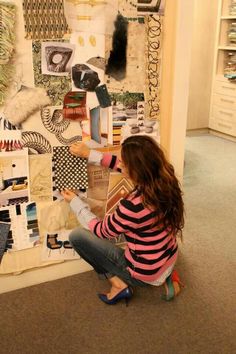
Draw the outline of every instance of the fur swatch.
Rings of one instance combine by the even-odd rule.
[[[113,34],[112,46],[112,50],[110,52],[110,57],[109,57],[105,72],[106,74],[111,76],[117,80],[121,80],[125,78],[126,72],[126,51],[127,47],[128,27],[128,21],[120,14],[118,14],[115,23],[115,30]]]
[[[40,109],[45,106],[50,105],[51,102],[44,88],[30,88],[23,85],[20,90],[9,100],[4,110],[4,114],[7,120],[13,125],[17,125],[21,123],[34,113]]]

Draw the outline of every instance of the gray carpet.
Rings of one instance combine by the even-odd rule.
[[[167,303],[160,299],[161,289],[153,287],[135,290],[135,295],[127,308],[123,302],[113,306],[107,306],[98,300],[96,293],[107,288],[106,283],[99,282],[94,272],[89,272],[0,295],[0,312],[1,316],[0,337],[0,353],[45,354],[51,353],[80,354],[120,353],[135,354],[143,353],[148,354],[197,354],[232,354],[236,352],[235,335],[236,331],[235,314],[235,248],[236,154],[236,144],[216,137],[206,136],[186,138],[186,149],[184,185],[186,212],[186,225],[183,243],[180,247],[180,255],[177,267],[186,286],[180,295],[173,302]]]

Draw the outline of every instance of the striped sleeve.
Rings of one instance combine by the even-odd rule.
[[[116,171],[121,172],[121,171],[118,167],[119,161],[118,157],[109,153],[104,153],[101,161],[101,165],[104,167],[106,167]]]
[[[130,208],[127,208],[127,204],[125,199],[121,200],[119,205],[115,211],[114,213],[105,216],[103,220],[94,219],[90,221],[88,225],[91,231],[96,234],[99,238],[108,238],[108,239],[117,237],[121,234],[127,232],[129,229],[130,219],[129,221],[129,216],[131,212]]]

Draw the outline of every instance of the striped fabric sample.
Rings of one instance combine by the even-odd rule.
[[[23,0],[23,10],[25,23],[26,39],[46,39],[63,38],[64,34],[69,33],[68,27],[64,13],[63,0]]]

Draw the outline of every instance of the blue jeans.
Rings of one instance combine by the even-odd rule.
[[[130,273],[128,271],[123,249],[115,245],[108,240],[99,238],[91,232],[81,227],[74,229],[69,236],[69,240],[71,244],[77,253],[87,262],[91,265],[98,274],[99,278],[104,279],[108,279],[114,276],[117,276],[121,279],[126,283],[133,286],[144,286],[149,285],[141,281],[131,277]]]

